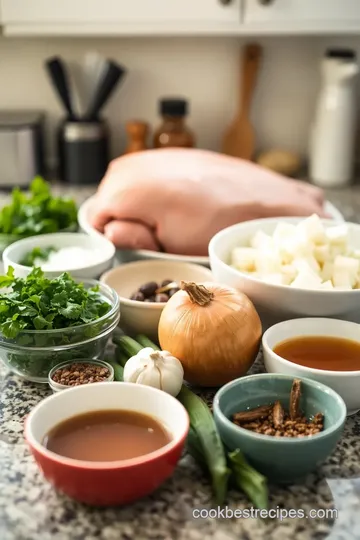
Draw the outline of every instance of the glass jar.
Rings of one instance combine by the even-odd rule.
[[[160,113],[163,119],[162,123],[156,131],[154,135],[154,148],[160,148],[175,147],[190,148],[195,146],[195,140],[193,132],[186,126],[185,120],[188,113],[188,104],[186,100],[182,99],[164,99],[160,101]]]

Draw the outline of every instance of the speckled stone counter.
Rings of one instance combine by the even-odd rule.
[[[27,449],[23,439],[23,420],[34,405],[50,393],[46,386],[31,384],[5,372],[0,369],[0,540],[243,540],[273,540],[306,540],[313,539],[347,540],[360,539],[360,412],[347,420],[344,435],[335,452],[315,474],[309,476],[304,484],[286,487],[270,486],[270,506],[274,509],[302,510],[308,517],[311,510],[319,510],[322,517],[313,519],[309,517],[263,520],[259,518],[216,518],[197,519],[193,517],[193,509],[217,508],[211,500],[211,491],[207,480],[190,457],[185,455],[180,462],[173,477],[151,496],[131,506],[120,508],[94,509],[78,504],[59,494],[43,479]],[[347,220],[360,221],[360,186],[351,189],[328,192],[328,197],[342,212]],[[229,510],[250,508],[245,495],[235,491],[229,493],[227,504]],[[79,202],[91,194],[92,189],[82,188],[74,191]],[[262,359],[260,354],[253,371],[263,371]],[[325,513],[334,508],[338,514],[337,519]]]

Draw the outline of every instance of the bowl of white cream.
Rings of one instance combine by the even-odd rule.
[[[70,273],[73,277],[95,279],[113,266],[116,249],[113,244],[103,236],[91,236],[81,233],[54,233],[25,238],[10,245],[3,251],[3,259],[5,274],[10,266],[14,268],[14,276],[19,277],[26,277],[34,266],[39,267],[43,270],[46,277],[51,278],[57,277],[64,272]]]

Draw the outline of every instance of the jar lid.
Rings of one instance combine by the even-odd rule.
[[[179,99],[167,98],[160,101],[160,114],[165,115],[177,117],[182,117],[188,114],[188,102],[184,99]]]
[[[328,58],[334,58],[346,60],[354,60],[356,59],[356,55],[355,51],[351,49],[337,48],[331,48],[326,51],[325,56]]]

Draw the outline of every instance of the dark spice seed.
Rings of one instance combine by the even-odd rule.
[[[107,380],[110,375],[109,369],[95,364],[77,363],[69,367],[57,369],[51,379],[56,383],[68,386],[76,386],[93,382],[102,382]]]
[[[140,286],[138,290],[133,293],[130,297],[130,299],[138,301],[145,302],[166,303],[173,294],[179,290],[179,288],[174,280],[166,279],[161,282],[160,284],[155,282],[149,282],[144,284]]]
[[[318,412],[312,419],[308,420],[300,411],[301,381],[295,379],[292,386],[289,402],[289,410],[285,411],[280,402],[278,401],[271,405],[264,405],[251,410],[242,411],[234,414],[232,419],[235,424],[241,427],[264,435],[290,438],[302,438],[308,436],[312,436],[322,431],[324,426],[324,415]]]
[[[140,287],[139,290],[144,296],[146,298],[148,298],[154,295],[156,290],[158,289],[158,284],[155,282],[148,282]]]

